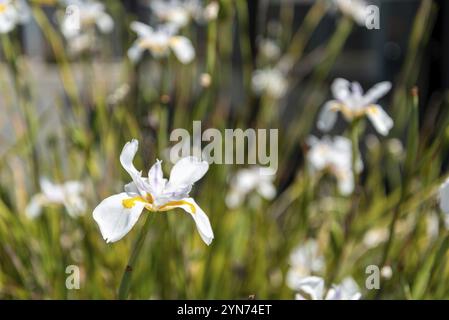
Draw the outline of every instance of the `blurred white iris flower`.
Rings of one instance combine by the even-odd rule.
[[[183,209],[190,214],[203,241],[208,245],[212,242],[214,235],[208,217],[189,194],[194,183],[201,179],[208,170],[209,166],[207,162],[194,157],[185,157],[178,161],[172,169],[169,180],[164,179],[161,164],[159,160],[152,166],[148,173],[148,177],[142,177],[141,173],[133,166],[133,160],[138,148],[138,141],[134,139],[125,145],[120,156],[120,161],[124,169],[128,172],[132,179],[131,183],[125,185],[124,192],[111,196],[102,201],[93,211],[93,217],[99,226],[102,236],[108,243],[120,240],[131,230],[138,220],[144,209],[153,212],[163,212],[179,208]]]
[[[341,112],[346,120],[350,122],[359,117],[367,116],[378,133],[384,136],[388,134],[393,125],[393,121],[380,105],[374,103],[389,92],[391,88],[391,82],[382,82],[377,84],[364,94],[362,87],[358,82],[350,82],[342,78],[338,78],[332,83],[331,90],[335,100],[331,100],[325,103],[318,119],[318,128],[323,131],[328,131],[333,128],[337,118],[337,113]]]
[[[23,24],[29,21],[31,16],[30,12],[30,8],[25,0],[0,0],[0,34],[7,33],[11,31],[19,24]]]
[[[84,186],[80,181],[68,181],[62,184],[54,184],[46,178],[42,178],[40,181],[41,192],[33,196],[25,211],[28,218],[36,218],[42,213],[42,207],[54,205],[63,205],[71,217],[76,217],[84,213],[86,209],[86,203],[82,195],[83,194]]]
[[[294,249],[290,256],[290,268],[287,273],[286,282],[289,287],[294,290],[298,290],[301,286],[303,279],[314,274],[320,273],[324,271],[325,266],[325,262],[324,257],[320,252],[318,243],[316,240],[310,239],[303,244],[299,246]]]
[[[310,164],[313,171],[320,171],[327,170],[336,177],[339,190],[344,196],[352,193],[354,189],[354,179],[352,167],[352,149],[350,140],[342,136],[336,136],[333,139],[327,136],[323,137],[321,140],[311,135],[306,142],[310,148],[307,154],[307,159]],[[359,155],[355,169],[359,172],[363,170],[363,164]]]
[[[63,0],[63,2],[66,6],[66,13],[63,19],[61,30],[66,39],[73,39],[77,37],[82,36],[84,32],[89,30],[96,26],[100,32],[106,34],[111,32],[114,27],[114,22],[111,16],[105,11],[105,7],[103,3],[97,1],[79,0]]]
[[[178,35],[176,29],[169,26],[160,26],[159,28],[155,29],[141,22],[133,21],[130,27],[139,37],[128,51],[128,56],[132,62],[138,62],[141,58],[144,51],[147,50],[156,58],[164,57],[168,55],[171,49],[179,61],[184,64],[190,63],[195,58],[195,50],[190,40],[186,37]]]
[[[282,97],[286,92],[288,88],[288,82],[284,74],[280,69],[281,68],[269,68],[259,69],[254,71],[252,77],[252,87],[253,91],[257,94],[267,94],[270,98],[278,99]]]
[[[359,300],[361,297],[357,283],[350,277],[345,278],[339,285],[333,285],[326,293],[325,288],[325,282],[323,278],[314,276],[310,276],[303,279],[299,285],[298,291],[299,291],[296,295],[296,300]]]
[[[272,200],[276,194],[276,189],[273,183],[275,175],[262,174],[262,169],[257,166],[239,170],[231,180],[230,183],[230,189],[225,199],[225,202],[229,209],[233,209],[239,207],[244,201],[247,195],[254,191],[255,191],[263,198],[267,200]]]
[[[210,2],[207,6],[203,7],[201,1],[197,0],[151,0],[149,5],[154,15],[158,18],[160,22],[168,24],[176,28],[180,28],[185,27],[192,19],[199,23],[206,23],[217,18],[219,10],[219,5],[217,1]]]

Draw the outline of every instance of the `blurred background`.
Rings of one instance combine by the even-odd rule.
[[[190,218],[180,210],[155,215],[132,276],[129,299],[234,299],[249,298],[295,299],[300,279],[312,275],[324,278],[326,287],[351,282],[351,291],[360,292],[362,299],[444,299],[449,297],[448,233],[449,219],[439,208],[437,192],[447,169],[448,145],[449,31],[449,2],[428,0],[402,0],[352,1],[310,0],[96,1],[93,9],[81,10],[81,32],[73,37],[63,30],[68,5],[87,6],[95,1],[17,0],[0,3],[0,299],[114,299],[143,218],[122,241],[106,245],[91,214],[101,199],[122,191],[130,179],[118,160],[124,144],[135,137],[141,144],[134,164],[145,173],[156,159],[162,159],[166,176],[170,171],[169,148],[175,144],[168,139],[173,129],[184,128],[192,132],[192,121],[201,119],[203,131],[207,128],[273,128],[279,130],[279,169],[270,182],[276,191],[272,196],[257,191],[261,178],[244,176],[247,165],[212,165],[204,178],[195,185],[192,194],[209,217],[216,237],[209,247],[203,244]],[[311,170],[309,137],[325,135],[315,126],[320,109],[332,97],[331,84],[337,77],[359,82],[365,90],[382,81],[390,81],[393,89],[378,102],[395,122],[388,136],[379,135],[367,120],[361,124],[356,142],[364,165],[351,194],[341,194],[331,168]],[[136,62],[128,54],[138,35],[129,27],[136,20],[156,29],[177,22],[174,34],[188,38],[196,54],[184,64],[172,48],[162,57],[150,49]],[[369,29],[358,21],[355,2],[380,8],[380,29]],[[80,288],[72,290],[66,286],[67,265],[80,267]],[[380,289],[370,290],[365,284],[369,265],[379,266]],[[341,115],[329,135],[351,137],[351,127]],[[243,195],[238,204],[227,201],[232,191]],[[274,71],[258,82],[256,76],[260,70]],[[38,214],[30,214],[30,203],[39,205]],[[77,181],[75,189],[63,185],[69,181]],[[7,16],[9,5],[19,13]],[[78,203],[76,212],[71,211],[72,202]],[[13,21],[13,28],[2,27]]]

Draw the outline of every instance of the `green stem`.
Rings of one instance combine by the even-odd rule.
[[[351,231],[352,224],[357,213],[359,200],[359,173],[357,169],[357,163],[359,155],[359,138],[360,132],[359,128],[363,118],[357,118],[352,121],[350,125],[349,132],[351,142],[352,152],[352,171],[354,182],[354,190],[352,194],[352,200],[351,207],[344,220],[344,227],[343,242],[341,246],[338,250],[332,270],[327,282],[328,286],[330,287],[338,275],[344,256],[345,245],[348,241]]]
[[[152,215],[151,213],[147,215],[146,220],[144,225],[141,230],[135,243],[130,257],[128,263],[125,268],[120,285],[118,294],[118,298],[122,300],[127,298],[129,292],[131,281],[131,277],[133,269],[136,263],[138,257],[145,241],[146,236],[148,233],[149,228]]]

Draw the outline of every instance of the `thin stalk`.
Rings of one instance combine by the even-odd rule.
[[[359,173],[357,169],[357,165],[359,154],[359,145],[360,129],[359,129],[363,119],[359,117],[353,120],[350,125],[349,132],[351,142],[352,154],[352,171],[354,183],[354,189],[352,196],[351,207],[344,221],[344,227],[343,242],[341,248],[339,248],[331,273],[330,277],[328,279],[328,285],[331,286],[337,276],[344,257],[345,244],[347,243],[351,232],[352,224],[355,218],[357,213],[359,200],[360,196],[359,187]]]
[[[132,252],[129,259],[124,271],[120,285],[118,293],[118,298],[122,300],[128,298],[129,288],[130,290],[132,271],[136,264],[138,256],[139,256],[149,230],[152,215],[151,213],[147,215],[146,220],[144,225],[141,230],[133,247]]]

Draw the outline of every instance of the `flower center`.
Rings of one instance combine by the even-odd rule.
[[[1,13],[5,12],[7,8],[7,4],[5,3],[1,4],[3,3],[0,3],[0,13]]]

